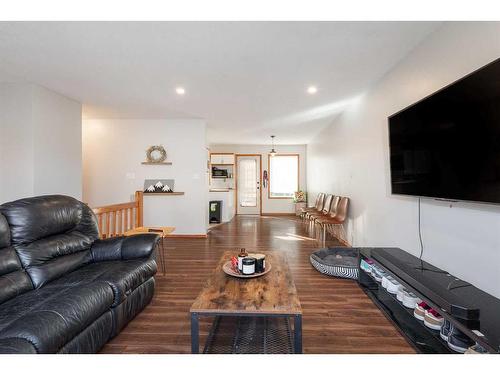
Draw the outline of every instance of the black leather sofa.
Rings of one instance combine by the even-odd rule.
[[[88,206],[71,197],[59,195],[50,195],[23,199],[0,205],[0,353],[96,353],[151,301],[154,291],[154,276],[156,272],[155,251],[159,237],[155,234],[148,234],[99,240],[95,215]]]

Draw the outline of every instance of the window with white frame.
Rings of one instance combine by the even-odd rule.
[[[269,155],[269,198],[293,198],[294,192],[298,190],[299,184],[299,154],[278,154],[273,156]]]

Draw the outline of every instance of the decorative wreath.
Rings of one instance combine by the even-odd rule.
[[[166,151],[163,146],[159,145],[155,146],[151,146],[146,150],[146,154],[147,162],[154,163],[161,163],[165,161],[167,157]]]

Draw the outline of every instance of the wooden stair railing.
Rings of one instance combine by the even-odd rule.
[[[99,235],[101,239],[119,236],[130,230],[143,225],[143,192],[138,190],[135,194],[135,201],[133,202],[122,203],[93,208],[93,211],[97,217],[98,223]]]

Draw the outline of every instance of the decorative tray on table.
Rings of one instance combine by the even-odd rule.
[[[222,268],[224,272],[228,275],[239,278],[253,278],[262,276],[268,273],[272,268],[271,264],[268,262],[266,262],[266,267],[264,271],[259,273],[247,274],[243,274],[233,267],[232,263],[231,261],[227,261],[223,266]]]

